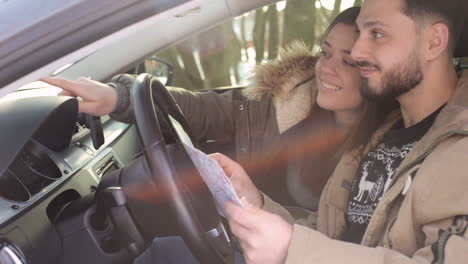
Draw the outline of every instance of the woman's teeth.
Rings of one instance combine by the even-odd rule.
[[[321,81],[321,83],[324,88],[332,90],[337,91],[341,90],[341,87],[336,86],[332,84],[327,83],[323,81]]]

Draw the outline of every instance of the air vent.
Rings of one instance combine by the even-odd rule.
[[[25,202],[27,201],[32,197],[28,190],[9,169],[0,177],[0,196],[8,200],[20,202]]]
[[[61,172],[57,166],[47,153],[39,144],[33,141],[29,141],[20,153],[15,159],[4,174],[0,178],[0,195],[6,199],[19,202],[24,202],[30,199],[34,195],[40,192],[50,184],[61,177]]]

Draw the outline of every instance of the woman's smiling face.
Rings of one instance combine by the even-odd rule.
[[[321,46],[321,54],[316,66],[316,78],[318,90],[317,103],[321,108],[331,111],[356,111],[360,110],[363,102],[360,92],[360,88],[362,84],[362,79],[359,70],[351,56],[351,49],[358,36],[355,27],[339,23],[332,28],[324,40]]]

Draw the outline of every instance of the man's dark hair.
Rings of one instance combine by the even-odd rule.
[[[416,21],[418,19],[422,19],[433,16],[442,19],[442,22],[446,24],[450,33],[448,46],[451,53],[453,53],[460,38],[465,20],[467,0],[403,0],[404,5],[403,11],[406,15]]]

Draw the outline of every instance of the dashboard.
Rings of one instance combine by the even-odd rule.
[[[90,129],[82,115],[78,113],[78,103],[75,98],[51,95],[47,89],[35,89],[31,91],[18,91],[11,96],[0,100],[0,122],[2,126],[0,137],[0,207],[0,238],[30,263],[59,263],[66,256],[72,256],[73,247],[69,247],[64,244],[67,236],[72,236],[74,232],[84,232],[83,223],[77,223],[75,229],[60,229],[60,220],[66,217],[72,219],[73,215],[89,208],[93,202],[93,194],[101,180],[109,173],[125,166],[139,154],[140,150],[134,126],[118,122],[105,117],[101,117],[104,139],[104,144],[97,149],[94,148]],[[75,210],[68,210],[71,204]],[[79,199],[80,203],[73,203]]]

